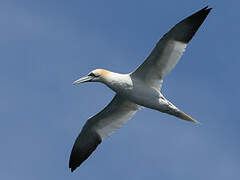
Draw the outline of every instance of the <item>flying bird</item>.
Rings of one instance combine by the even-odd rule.
[[[134,71],[128,74],[121,74],[102,69],[98,69],[91,71],[88,75],[73,82],[74,85],[86,82],[99,82],[103,83],[117,93],[109,104],[101,111],[87,120],[75,142],[70,156],[69,167],[72,172],[86,160],[102,141],[106,137],[110,135],[114,131],[119,128],[125,123],[140,109],[144,107],[150,108],[161,112],[169,114],[181,119],[195,123],[199,122],[183,112],[164,97],[160,91],[162,86],[164,76],[170,72],[175,66],[181,57],[187,45],[212,9],[207,6],[199,11],[181,21],[171,29],[160,39],[151,53],[141,65]]]

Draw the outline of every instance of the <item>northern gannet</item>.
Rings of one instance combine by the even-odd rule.
[[[159,40],[152,52],[142,64],[134,71],[128,74],[121,74],[102,69],[97,69],[92,71],[88,75],[73,82],[73,84],[77,84],[87,82],[99,82],[103,83],[117,93],[109,104],[101,111],[87,120],[75,142],[70,156],[69,167],[72,172],[84,161],[88,158],[105,137],[109,136],[114,131],[119,128],[131,118],[137,111],[143,107],[154,109],[177,117],[181,119],[196,123],[198,122],[183,112],[166,99],[160,92],[162,85],[164,76],[173,69],[181,57],[187,45],[212,9],[207,6],[199,11],[181,21],[177,24]]]

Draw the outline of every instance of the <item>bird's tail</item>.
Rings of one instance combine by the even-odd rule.
[[[199,122],[188,115],[183,112],[179,110],[180,111],[176,114],[176,118],[177,117],[181,119],[195,123],[198,123],[199,125]]]
[[[166,98],[162,97],[161,102],[162,100],[163,104],[165,104],[164,108],[158,109],[162,112],[167,113],[174,116],[179,118],[183,120],[189,121],[195,123],[199,123],[199,122],[188,115],[184,113],[184,112],[179,109],[169,101]]]

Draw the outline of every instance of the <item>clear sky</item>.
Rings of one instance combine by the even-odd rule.
[[[66,1],[58,0],[0,0],[0,116],[1,120],[0,133],[0,160],[0,180],[41,180],[45,179],[74,180],[112,179],[117,180],[130,179],[134,180],[157,179],[171,180],[238,179],[240,170],[240,144],[239,140],[240,130],[239,107],[240,93],[239,66],[240,68],[239,51],[240,15],[239,10],[240,2],[236,0],[220,1],[211,0],[207,1],[194,0],[169,0],[165,1],[157,0],[132,1],[124,0],[119,1],[107,0],[70,0]],[[173,117],[156,111],[145,109],[139,112],[123,127],[102,143],[87,161],[72,174],[68,168],[69,157],[74,141],[88,117],[99,111],[110,101],[115,93],[100,83],[91,83],[75,86],[70,83],[96,68],[103,68],[122,73],[127,73],[135,69],[145,58],[150,52],[159,38],[178,22],[207,5],[214,8],[189,45],[183,57],[173,71],[165,78],[162,93],[181,109],[202,123],[199,127]]]

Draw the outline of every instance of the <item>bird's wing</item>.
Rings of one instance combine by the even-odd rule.
[[[132,74],[132,75],[142,79],[146,82],[149,86],[161,89],[162,80],[165,75],[173,69],[181,57],[188,43],[192,38],[209,13],[212,8],[205,7],[205,8],[186,18],[177,24],[159,40],[155,47],[151,53],[147,58]]]
[[[88,120],[77,138],[74,145],[70,156],[69,167],[73,171],[84,161],[88,158],[105,137],[109,136],[115,130],[119,128],[131,118],[137,111],[141,107],[123,98],[118,95],[116,95],[110,103],[100,112],[89,119]]]

